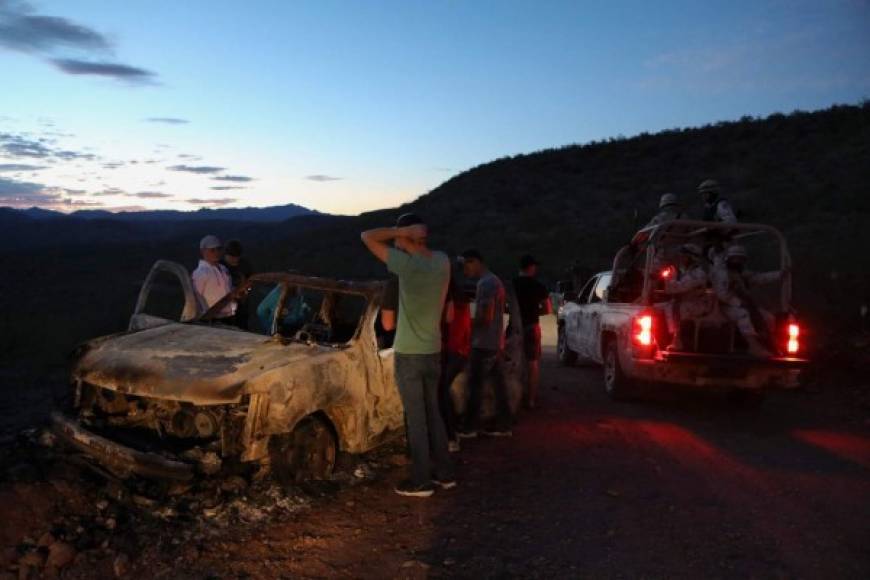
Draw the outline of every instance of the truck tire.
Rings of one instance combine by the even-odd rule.
[[[272,437],[269,443],[269,449],[272,473],[281,484],[290,485],[307,481],[328,479],[334,470],[337,452],[336,440],[332,429],[324,420],[317,416],[311,415],[300,421],[291,433]]]
[[[604,350],[604,384],[605,390],[609,397],[615,400],[628,400],[633,394],[635,385],[631,379],[625,375],[620,364],[617,344],[615,339],[611,338],[606,342]]]
[[[564,325],[559,325],[557,339],[557,357],[560,364],[564,366],[572,366],[576,364],[578,356],[576,353],[568,348]]]

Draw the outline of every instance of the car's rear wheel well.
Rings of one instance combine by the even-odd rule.
[[[617,342],[617,336],[615,332],[611,330],[602,331],[600,343],[600,348],[601,352],[599,353],[603,360],[605,355],[607,346],[612,342]]]

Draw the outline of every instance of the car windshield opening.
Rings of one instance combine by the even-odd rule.
[[[284,338],[336,345],[346,343],[355,337],[367,307],[367,299],[360,295],[337,291],[327,291],[299,286],[288,286],[286,296],[278,313],[272,313],[273,318],[268,318],[269,322],[274,318],[277,334]]]

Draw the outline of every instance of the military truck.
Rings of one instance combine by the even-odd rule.
[[[726,224],[688,220],[675,220],[643,229],[617,255],[612,270],[595,273],[578,292],[569,294],[558,312],[558,359],[564,366],[582,362],[602,365],[604,389],[613,399],[626,399],[658,384],[672,384],[731,391],[746,400],[760,400],[767,389],[786,389],[798,386],[799,376],[807,361],[802,357],[805,347],[802,329],[791,303],[791,263],[785,238],[774,227],[758,224]],[[768,315],[766,332],[772,356],[760,357],[748,355],[747,344],[733,323],[725,314],[712,288],[703,291],[710,304],[709,312],[700,318],[681,321],[679,330],[683,347],[680,351],[667,349],[673,339],[666,320],[667,309],[672,307],[671,297],[664,293],[664,285],[669,277],[676,275],[676,258],[680,245],[691,243],[704,249],[705,256],[737,243],[751,247],[750,257],[753,265],[768,264],[782,272],[775,287],[753,289],[753,301]]]

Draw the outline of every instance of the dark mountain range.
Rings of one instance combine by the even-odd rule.
[[[105,219],[129,222],[158,221],[228,221],[263,222],[280,222],[294,217],[316,213],[316,211],[292,203],[288,205],[264,207],[224,208],[203,208],[193,211],[160,210],[119,212],[115,213],[104,210],[79,210],[68,214],[35,207],[19,211],[23,214],[35,219],[46,219],[73,218],[90,220],[99,219]]]
[[[770,223],[785,233],[793,256],[796,305],[820,333],[856,324],[859,305],[870,300],[870,102],[809,113],[799,112],[610,140],[499,159],[457,175],[429,193],[402,207],[354,216],[305,215],[274,223],[242,221],[120,221],[116,219],[33,219],[20,212],[0,211],[0,259],[5,274],[0,279],[0,298],[6,307],[0,311],[0,360],[59,360],[80,340],[124,328],[140,284],[154,259],[174,259],[192,268],[198,259],[196,243],[204,233],[240,238],[258,271],[293,269],[337,277],[385,277],[385,268],[365,251],[358,237],[363,229],[392,224],[401,212],[418,211],[431,226],[431,245],[454,253],[477,246],[497,274],[510,278],[520,254],[531,251],[543,262],[542,277],[552,284],[573,262],[590,271],[608,268],[616,250],[654,214],[661,193],[678,193],[688,214],[699,217],[702,206],[696,187],[706,177],[719,180],[743,221]]]

